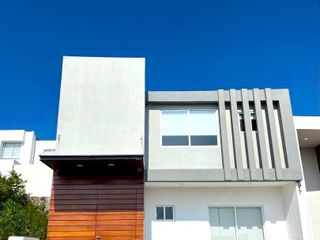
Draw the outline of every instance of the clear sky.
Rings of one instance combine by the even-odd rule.
[[[317,0],[270,0],[266,1],[248,0],[163,0],[159,1],[145,0],[53,0],[49,1],[39,0],[12,0],[0,2],[0,129],[21,129],[34,130],[39,139],[55,139],[62,58],[63,55],[98,56],[130,56],[147,57],[147,90],[208,90],[237,88],[290,88],[294,115],[320,115],[320,88],[319,67],[320,43],[319,4]]]

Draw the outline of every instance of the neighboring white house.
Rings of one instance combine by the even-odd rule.
[[[56,141],[40,140],[36,140],[35,132],[22,130],[0,130],[0,171],[2,174],[6,174],[13,169],[21,175],[22,179],[26,180],[26,190],[31,196],[38,197],[50,197],[51,192],[52,170],[45,166],[40,160],[39,155],[46,153],[53,152],[55,149]]]

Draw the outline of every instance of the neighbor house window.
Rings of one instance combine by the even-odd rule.
[[[170,110],[162,111],[161,128],[162,146],[193,146],[214,145],[218,145],[217,134],[218,130],[217,121],[217,111],[213,109],[208,109],[204,110]]]
[[[209,215],[211,234],[211,239],[214,240],[238,240],[245,239],[264,240],[263,225],[261,210],[259,207],[213,207],[209,209]]]
[[[174,220],[174,207],[172,206],[157,206],[156,209],[156,220]]]
[[[1,153],[1,158],[14,159],[19,159],[20,157],[21,143],[3,143]]]

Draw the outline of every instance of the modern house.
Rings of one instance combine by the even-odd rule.
[[[257,89],[175,92],[145,92],[145,58],[133,58],[64,57],[62,75],[56,145],[56,151],[52,154],[42,154],[40,159],[54,171],[52,185],[48,230],[48,240],[92,240],[96,239],[109,240],[177,240],[270,240],[277,239],[286,240],[315,239],[319,235],[320,223],[319,211],[320,189],[319,162],[320,129],[319,118],[293,118],[288,90]]]

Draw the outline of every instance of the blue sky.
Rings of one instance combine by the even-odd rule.
[[[290,88],[294,115],[320,115],[319,40],[320,40],[319,7],[317,0],[271,0],[267,1],[247,0],[202,0],[164,0],[160,1],[140,0],[97,0],[85,1],[63,0],[46,1],[40,0],[20,1],[13,0],[0,2],[0,77],[1,81],[0,102],[0,129],[20,129],[35,130],[39,139],[55,139],[62,60],[62,55],[103,56],[135,56],[147,58],[147,90],[200,90],[240,88]]]

